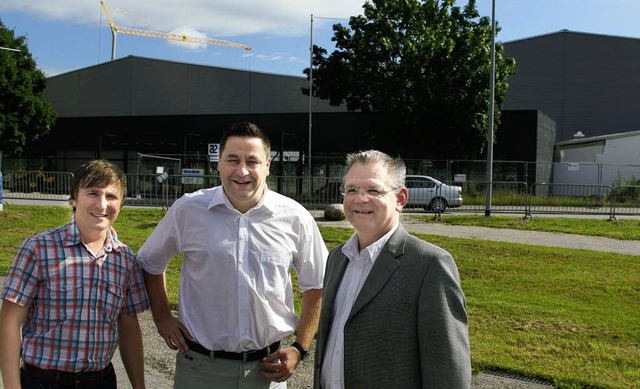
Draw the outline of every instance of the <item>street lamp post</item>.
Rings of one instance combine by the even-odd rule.
[[[491,214],[492,191],[493,171],[493,153],[494,131],[495,92],[495,37],[496,33],[495,10],[495,0],[492,0],[492,13],[491,54],[490,77],[490,92],[488,128],[487,153],[486,182],[487,180],[486,192],[485,215],[488,218]]]
[[[313,93],[312,89],[313,85],[313,28],[314,16],[315,15],[311,14],[310,19],[310,37],[309,60],[309,103],[308,126],[308,153],[307,158],[308,162],[309,184],[309,191],[311,194],[312,187],[311,183],[312,171],[312,110]],[[315,17],[320,19],[349,20],[345,18],[325,17]]]
[[[311,14],[310,23],[310,39],[309,74],[309,104],[308,127],[308,151],[309,173],[310,179],[312,175],[311,165],[312,145],[312,104],[313,94],[312,90],[313,82],[313,31],[313,14]],[[308,181],[311,182],[311,180]]]

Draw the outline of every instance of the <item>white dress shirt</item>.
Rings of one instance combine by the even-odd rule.
[[[358,246],[357,233],[352,235],[342,248],[342,252],[349,260],[336,295],[333,310],[333,318],[326,344],[321,376],[321,384],[324,389],[344,389],[344,327],[359,293],[379,255],[388,240],[398,227],[397,223],[390,231],[375,242],[358,252]]]
[[[187,194],[175,202],[138,252],[138,259],[144,270],[152,274],[161,274],[167,267],[170,259],[181,253],[185,255],[181,268],[179,296],[179,320],[206,349],[239,352],[261,349],[293,333],[298,325],[298,318],[295,314],[290,268],[295,267],[301,290],[322,289],[324,273],[328,252],[313,217],[300,204],[289,198],[268,190],[258,204],[244,214],[235,209],[220,186]]]

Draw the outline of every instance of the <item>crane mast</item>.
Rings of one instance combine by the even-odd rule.
[[[100,1],[102,7],[108,20],[112,34],[112,52],[111,59],[114,60],[116,55],[116,42],[118,33],[170,40],[185,42],[242,48],[248,51],[252,49],[251,47],[243,44],[235,43],[224,40],[202,37],[195,37],[187,35],[170,33],[165,31],[149,30],[120,26],[116,25],[111,16],[108,8],[111,8],[139,20],[160,30],[158,27],[148,22],[136,17],[117,7],[110,5],[103,1]]]

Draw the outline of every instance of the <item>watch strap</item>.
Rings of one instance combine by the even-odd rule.
[[[301,361],[306,359],[307,358],[309,354],[307,350],[305,350],[298,342],[294,342],[290,345],[295,348],[299,351],[301,357]]]

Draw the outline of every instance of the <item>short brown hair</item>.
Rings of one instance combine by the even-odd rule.
[[[80,189],[91,187],[105,187],[111,184],[115,184],[120,186],[121,199],[121,205],[123,205],[126,197],[127,187],[126,177],[122,170],[113,163],[102,159],[97,160],[93,160],[82,165],[75,173],[73,179],[70,197],[70,201],[76,200]]]

